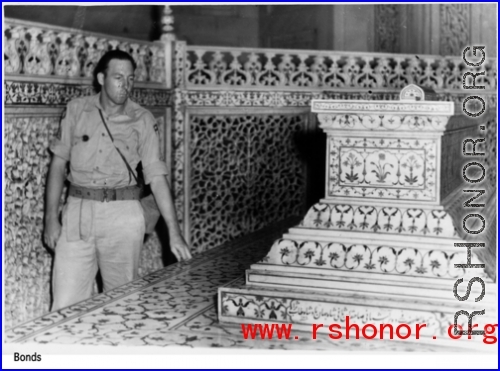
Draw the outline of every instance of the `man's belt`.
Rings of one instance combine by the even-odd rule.
[[[90,188],[82,187],[71,184],[69,190],[69,195],[74,197],[99,201],[104,202],[112,201],[129,200],[140,200],[141,196],[141,189],[137,186],[132,186],[114,189],[110,188]]]

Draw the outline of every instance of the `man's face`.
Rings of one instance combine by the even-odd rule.
[[[126,102],[127,98],[132,91],[134,82],[134,70],[131,62],[127,60],[112,59],[109,63],[105,73],[100,73],[97,75],[98,81],[102,88],[101,92],[108,100],[116,105],[122,105]]]

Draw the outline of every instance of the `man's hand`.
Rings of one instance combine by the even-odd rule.
[[[50,218],[45,222],[44,235],[44,240],[46,244],[50,249],[54,250],[61,233],[61,225],[58,219],[56,218]]]
[[[170,239],[170,247],[172,252],[177,259],[178,261],[187,260],[191,259],[192,257],[187,244],[182,236],[177,236],[179,237],[174,237]]]

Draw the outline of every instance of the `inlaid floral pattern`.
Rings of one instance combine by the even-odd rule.
[[[96,93],[90,85],[78,85],[57,83],[5,81],[4,85],[5,89],[5,104],[11,106],[28,104],[38,106],[65,105],[71,100],[79,97],[92,95]],[[160,106],[169,106],[171,103],[171,91],[156,89],[134,88],[131,98],[135,102],[141,105],[149,107]]]
[[[258,232],[220,248],[205,252],[190,261],[176,264],[150,274],[129,284],[65,309],[45,315],[37,319],[6,331],[4,340],[9,343],[52,344],[73,344],[83,346],[126,346],[128,351],[134,352],[137,347],[173,347],[200,348],[222,347],[229,348],[310,350],[334,350],[355,351],[364,350],[401,352],[418,350],[432,352],[456,350],[453,346],[406,341],[402,342],[358,340],[331,340],[327,334],[319,333],[316,339],[312,340],[310,333],[298,331],[299,340],[290,341],[278,340],[243,340],[240,326],[221,324],[217,314],[218,305],[215,301],[215,291],[222,286],[241,287],[244,283],[241,267],[247,267],[266,252],[273,239],[282,234],[289,224],[284,223],[279,227]],[[242,323],[253,317],[269,322],[278,321],[284,316],[287,321],[300,310],[297,302],[284,298],[273,299],[262,295],[235,296],[224,293],[221,298],[224,304],[221,309],[227,314],[239,312]],[[444,317],[439,313],[432,313],[418,317],[432,324],[440,323]],[[345,307],[340,307],[331,312],[345,317]],[[358,309],[357,315],[363,315]]]
[[[375,114],[367,115],[351,113],[353,114],[338,114],[334,113],[330,114],[320,113],[319,118],[324,128],[335,129],[364,130],[389,131],[398,129],[412,131],[443,131],[448,121],[449,117],[443,116],[436,116],[432,115],[426,116],[387,114]],[[427,109],[429,114],[433,113],[432,109],[437,110],[439,109],[446,112],[447,106],[441,107],[428,107]],[[407,103],[405,108],[410,112],[413,105]],[[365,107],[359,107],[357,109],[368,108],[365,103]],[[390,107],[394,110],[397,107]]]
[[[310,107],[312,99],[359,100],[398,100],[400,95],[390,90],[374,92],[363,90],[358,91],[346,90],[325,91],[319,92],[302,89],[295,91],[282,91],[272,87],[264,87],[259,91],[249,91],[215,90],[211,88],[204,90],[179,90],[181,102],[187,106],[216,107]],[[413,130],[441,130],[444,123],[441,118],[431,118],[426,122],[421,121],[416,126],[410,117],[404,122],[396,121],[391,123],[392,117],[382,115],[382,126],[379,122],[381,118],[377,119],[376,117],[362,118],[358,125],[356,120],[352,126],[350,121],[346,127],[356,130],[369,128],[383,128],[389,131],[394,123]],[[463,101],[468,95],[461,90],[454,91],[437,95],[437,100],[442,101],[454,102],[460,108]],[[486,104],[490,107],[495,107],[497,103],[496,93],[483,94]],[[355,117],[354,114],[348,117]]]
[[[270,227],[246,236],[234,242],[206,252],[188,261],[181,262],[151,273],[128,284],[55,312],[48,313],[30,322],[12,328],[6,332],[5,341],[10,342],[66,343],[74,344],[141,345],[149,344],[167,346],[169,342],[160,342],[161,337],[170,336],[166,333],[197,313],[213,306],[214,295],[218,287],[226,284],[242,275],[244,269],[264,255],[274,240],[293,224],[297,223],[297,219],[289,219]]]
[[[358,197],[376,199],[383,198],[388,199],[430,201],[436,200],[437,194],[436,174],[437,160],[437,139],[403,139],[367,137],[343,137],[329,136],[328,143],[328,196],[332,196],[349,198]]]
[[[448,338],[448,327],[453,324],[453,308],[442,308],[435,310],[411,308],[413,303],[417,304],[416,299],[406,299],[402,307],[401,299],[387,297],[383,298],[389,306],[381,307],[368,303],[360,305],[347,294],[337,293],[334,299],[320,300],[316,298],[298,298],[294,296],[273,288],[268,288],[264,295],[247,292],[238,292],[229,288],[223,288],[219,301],[222,323],[263,323],[267,324],[278,323],[294,324],[294,332],[297,327],[306,328],[314,324],[322,323],[336,323],[345,329],[346,316],[360,327],[368,323],[377,327],[380,324],[390,324],[397,326],[403,323],[408,324],[423,323],[427,325],[421,329],[419,341],[436,336]],[[468,320],[464,317],[458,320],[459,325],[466,327]],[[491,323],[494,319],[494,315],[489,315],[488,319],[482,318],[483,323]],[[418,304],[430,304],[424,299],[419,299]],[[474,339],[480,343],[482,337]],[[236,284],[234,288],[240,288]]]
[[[317,268],[328,270],[361,271],[371,271],[381,273],[420,277],[449,278],[463,277],[465,270],[461,268],[455,268],[454,264],[465,264],[468,252],[456,249],[452,251],[453,245],[447,250],[442,246],[430,249],[402,247],[372,243],[366,243],[324,242],[297,240],[282,238],[275,241],[267,256],[260,262],[264,264]],[[474,273],[486,278],[486,272],[480,271]]]

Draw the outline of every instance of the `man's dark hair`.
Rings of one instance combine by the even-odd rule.
[[[93,85],[96,92],[98,92],[102,89],[97,79],[97,76],[100,72],[105,74],[111,60],[117,59],[118,60],[127,60],[131,62],[134,72],[137,67],[137,65],[135,61],[130,54],[126,52],[121,50],[115,49],[116,50],[111,50],[107,52],[101,57],[96,66],[94,70],[93,77]]]

